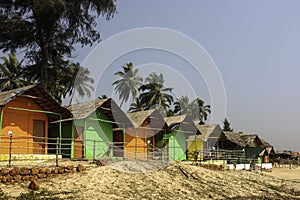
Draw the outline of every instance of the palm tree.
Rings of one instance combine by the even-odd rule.
[[[99,100],[108,99],[108,96],[104,94],[98,97]]]
[[[141,100],[139,98],[135,98],[135,102],[131,103],[129,110],[129,112],[134,112],[141,111],[145,109],[146,105],[141,103]]]
[[[19,62],[14,54],[10,53],[9,52],[8,57],[9,58],[3,57],[1,57],[1,58],[3,62],[0,66],[0,90],[2,91],[14,89],[20,87],[27,85],[29,85],[29,82],[24,79],[24,71],[21,65],[23,61]]]
[[[195,99],[195,100],[191,102],[191,114],[194,119],[200,120],[200,123],[204,124],[204,121],[206,121],[209,113],[211,113],[210,106],[211,105],[204,105],[204,101],[198,98]]]
[[[141,103],[146,105],[146,109],[150,109],[153,106],[162,111],[167,112],[167,108],[169,108],[173,102],[173,96],[169,94],[168,93],[168,92],[172,92],[173,88],[165,88],[164,85],[164,79],[162,74],[158,75],[154,72],[153,72],[145,80],[146,84],[142,85],[138,90],[143,92],[140,96]]]
[[[189,98],[186,94],[185,96],[182,96],[174,102],[174,113],[177,114],[186,114],[190,112],[190,105]]]
[[[233,132],[233,128],[232,130],[230,123],[226,117],[225,120],[223,122],[223,131],[226,131]]]
[[[123,70],[123,72],[121,71],[116,72],[114,75],[120,76],[120,79],[115,81],[112,85],[116,85],[114,90],[119,94],[119,98],[121,101],[121,106],[120,104],[121,107],[125,101],[126,103],[129,99],[130,95],[132,95],[133,99],[135,99],[137,95],[137,90],[142,84],[143,79],[139,76],[137,75],[139,70],[133,68],[133,64],[130,62],[131,63],[126,63],[126,64],[122,66]]]
[[[79,63],[73,63],[66,68],[66,72],[71,81],[68,81],[66,85],[67,91],[68,93],[69,91],[70,101],[70,106],[76,91],[78,93],[79,97],[85,97],[83,96],[91,97],[91,91],[95,90],[94,89],[90,84],[93,84],[94,82],[93,78],[90,77],[90,71],[86,68],[81,67]]]

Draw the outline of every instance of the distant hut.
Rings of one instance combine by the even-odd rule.
[[[132,122],[134,126],[133,128],[126,128],[124,154],[125,158],[130,159],[139,159],[143,160],[152,159],[159,159],[163,158],[162,153],[163,153],[162,149],[164,145],[163,142],[163,136],[166,132],[167,126],[159,110],[153,109],[149,110],[142,111],[129,113],[127,115]]]
[[[247,160],[251,161],[262,162],[262,157],[263,159],[264,154],[262,154],[266,148],[260,138],[255,134],[247,134],[239,132],[228,132],[224,131],[224,137],[220,143],[220,147],[223,149],[230,150],[243,150],[244,152],[243,158],[244,156]]]
[[[260,141],[261,139],[262,144],[265,148],[260,154],[261,157],[263,157],[263,162],[265,163],[269,163],[270,161],[274,161],[275,156],[275,152],[273,146],[260,137]]]
[[[187,160],[187,156],[188,148],[187,139],[191,136],[193,136],[200,133],[193,121],[189,119],[186,115],[181,115],[177,116],[167,117],[164,118],[169,128],[170,132],[165,136],[165,140],[167,140],[167,150],[168,160]]]
[[[116,157],[123,157],[125,127],[132,126],[131,122],[115,102],[110,98],[108,99],[94,100],[72,105],[66,108],[72,113],[73,117],[63,120],[62,131],[63,135],[62,150],[63,157],[78,158],[94,158],[101,159],[107,157],[113,158]],[[51,126],[51,129],[56,130],[57,123]]]
[[[13,141],[12,146],[12,154],[47,154],[49,146],[48,145],[48,137],[52,137],[52,132],[48,130],[48,124],[54,121],[65,118],[70,117],[71,113],[66,109],[60,106],[45,89],[37,85],[31,85],[29,86],[23,87],[0,93],[0,106],[1,112],[0,123],[1,127],[0,148],[0,154],[8,154],[9,150],[9,133],[11,133]]]
[[[190,160],[194,160],[194,154],[190,154],[193,152],[198,152],[198,155],[197,160],[202,159],[204,159],[212,157],[216,151],[220,148],[219,146],[219,142],[223,135],[223,132],[221,128],[218,124],[207,124],[203,125],[198,122],[194,122],[200,134],[194,136],[190,136],[188,139],[188,148],[189,154],[188,159]]]

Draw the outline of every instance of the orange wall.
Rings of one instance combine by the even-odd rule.
[[[154,131],[146,128],[150,128],[150,124],[148,124],[144,122],[141,127],[142,128],[129,128],[125,130],[125,142],[124,153],[124,157],[128,159],[139,159],[143,160],[147,159],[147,138],[153,136],[154,136]]]
[[[32,149],[33,147],[33,138],[27,138],[28,136],[32,136],[33,132],[33,120],[45,120],[45,137],[48,137],[48,116],[44,113],[40,113],[10,109],[5,107],[11,107],[24,108],[34,110],[41,110],[41,108],[30,99],[23,97],[18,97],[13,100],[5,105],[3,114],[3,119],[1,139],[1,144],[0,153],[4,153],[4,154],[9,152],[8,148],[9,144],[8,139],[9,141],[8,132],[9,130],[13,132],[13,146],[19,146],[12,150],[12,153],[18,154],[23,153],[33,153]],[[45,154],[47,151],[47,143],[45,146]],[[24,138],[17,138],[21,136],[24,136]]]

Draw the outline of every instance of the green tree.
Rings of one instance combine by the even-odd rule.
[[[164,79],[162,74],[158,75],[154,72],[147,77],[145,81],[146,83],[139,88],[139,92],[140,90],[142,92],[139,97],[142,104],[145,104],[147,110],[148,109],[152,108],[154,106],[158,109],[165,112],[166,114],[168,107],[169,109],[173,102],[173,96],[169,94],[168,93],[172,92],[173,88],[166,88],[164,85]]]
[[[223,131],[226,131],[233,132],[233,129],[231,127],[229,122],[227,118],[225,118],[225,120],[223,122]]]
[[[72,63],[72,64],[67,67],[69,68],[66,68],[66,71],[71,81],[68,81],[66,85],[67,91],[71,97],[70,99],[70,103],[69,103],[71,106],[71,103],[75,94],[75,92],[77,92],[79,97],[85,97],[83,96],[91,97],[91,91],[95,90],[94,89],[92,85],[90,85],[94,83],[94,80],[90,77],[90,73],[88,69],[86,68],[81,67],[79,63]]]
[[[190,113],[190,103],[189,98],[186,94],[185,96],[182,96],[174,102],[174,113],[177,114],[185,114]]]
[[[211,112],[210,105],[205,105],[205,102],[199,98],[196,98],[195,100],[190,103],[190,107],[191,113],[190,115],[196,120],[199,120],[201,124],[204,124],[207,119],[208,116]]]
[[[129,110],[129,112],[135,112],[144,110],[146,106],[144,105],[146,104],[142,104],[141,100],[139,98],[135,98],[135,102],[131,103]]]
[[[0,90],[3,91],[9,90],[28,85],[30,84],[25,78],[24,70],[23,70],[22,66],[22,62],[19,62],[15,55],[9,52],[8,57],[9,58],[3,57],[0,59],[4,62],[0,64]]]
[[[108,96],[104,94],[98,97],[99,100],[108,99]]]
[[[143,79],[138,74],[139,69],[134,69],[133,64],[131,63],[126,63],[126,64],[122,66],[123,70],[124,71],[119,71],[114,74],[115,75],[120,77],[120,79],[115,81],[112,85],[115,85],[114,91],[115,90],[119,96],[120,101],[121,99],[121,103],[121,107],[125,101],[126,103],[129,99],[130,95],[132,95],[134,101],[137,95],[137,89],[142,85]]]
[[[64,99],[68,94],[70,97],[70,105],[74,97],[75,93],[78,93],[79,98],[85,96],[91,97],[91,91],[95,90],[91,85],[95,81],[90,77],[90,73],[88,69],[83,67],[78,63],[74,63],[69,61],[65,61],[60,58],[56,58],[58,59],[53,60],[53,65],[47,66],[47,74],[49,75],[48,82],[52,84],[47,85],[47,90],[60,104],[63,97]],[[24,68],[25,75],[24,76],[33,83],[40,83],[40,69],[39,65],[35,64],[33,65],[29,65]]]
[[[9,0],[0,2],[0,49],[4,51],[25,51],[25,58],[28,64],[37,64],[40,68],[40,79],[41,85],[47,88],[47,86],[53,84],[48,82],[49,74],[48,66],[53,66],[53,60],[61,55],[66,56],[71,56],[75,44],[79,44],[82,46],[91,45],[95,42],[100,40],[100,34],[95,28],[97,24],[96,21],[97,17],[104,16],[108,19],[112,17],[116,10],[115,0],[48,0]]]

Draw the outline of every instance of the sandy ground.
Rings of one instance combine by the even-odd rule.
[[[294,169],[275,169],[271,172],[262,173],[255,171],[212,171],[199,166],[195,166],[183,163],[174,163],[166,165],[161,163],[134,161],[113,162],[110,166],[97,166],[93,164],[84,163],[87,168],[86,172],[69,174],[63,175],[59,177],[43,180],[39,180],[41,189],[46,189],[50,191],[71,192],[71,194],[65,194],[65,196],[72,196],[76,199],[153,199],[257,199],[300,199],[300,192],[297,192],[300,182],[291,182],[300,176],[300,168]],[[11,196],[17,196],[22,192],[27,192],[28,182],[27,184],[1,185],[2,190]]]

